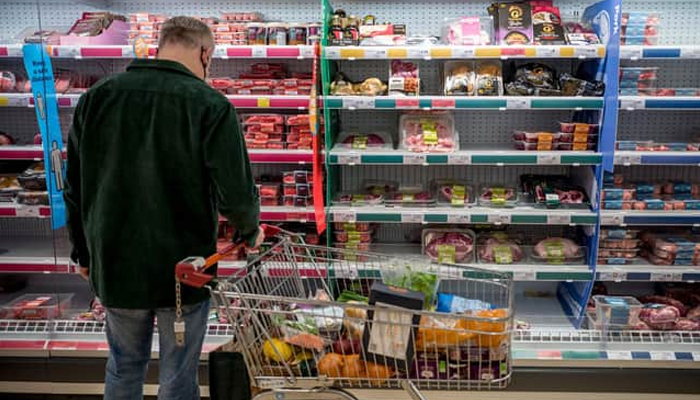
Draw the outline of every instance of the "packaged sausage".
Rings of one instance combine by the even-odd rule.
[[[388,84],[389,95],[405,95],[416,96],[419,94],[420,84],[418,64],[413,62],[398,60],[392,60],[390,66],[390,72]]]

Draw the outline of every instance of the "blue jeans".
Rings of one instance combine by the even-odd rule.
[[[110,350],[106,369],[105,386],[105,400],[143,400],[143,387],[148,363],[151,357],[151,350],[154,327],[154,318],[157,318],[159,341],[159,381],[158,400],[191,400],[200,398],[198,379],[198,369],[201,350],[206,330],[209,311],[209,300],[197,304],[183,306],[183,318],[186,324],[185,335],[185,345],[181,347],[176,346],[174,332],[175,308],[162,308],[151,310],[106,308],[106,332]]]

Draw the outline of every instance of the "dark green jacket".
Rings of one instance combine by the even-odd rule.
[[[253,241],[259,218],[259,199],[235,110],[228,100],[178,63],[164,60],[136,60],[122,73],[100,82],[82,96],[76,109],[68,142],[65,198],[68,217],[68,229],[74,249],[73,255],[83,267],[89,267],[91,284],[103,304],[108,307],[143,309],[175,306],[174,269],[177,262],[189,256],[208,256],[216,251],[218,212],[227,217],[245,240]],[[209,294],[207,290],[183,288],[183,303],[189,304],[204,300]]]

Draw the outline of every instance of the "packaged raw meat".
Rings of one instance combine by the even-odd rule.
[[[600,239],[636,239],[641,230],[634,229],[630,229],[604,228],[600,230]]]
[[[684,331],[700,331],[700,321],[693,320],[688,318],[679,318],[676,322],[673,330]]]
[[[8,71],[0,71],[0,93],[14,92],[16,85],[16,80],[15,76],[12,72]]]
[[[646,306],[639,312],[639,319],[652,329],[661,330],[671,330],[676,327],[676,323],[681,316],[680,312],[676,307],[662,304],[651,304]]]
[[[443,94],[449,96],[457,95],[466,96],[475,96],[475,87],[476,75],[474,69],[474,63],[470,61],[447,61],[444,65],[443,76],[444,74]]]
[[[624,249],[622,250],[638,249],[640,244],[640,240],[636,239],[602,239],[599,241],[599,245],[601,248],[614,249]]]
[[[517,204],[519,196],[516,188],[508,186],[504,186],[489,184],[481,186],[479,193],[478,204],[483,206],[494,207],[513,207]]]
[[[13,137],[6,133],[2,132],[0,132],[0,146],[12,145],[16,143]]]
[[[444,263],[468,262],[472,261],[475,237],[474,231],[466,229],[424,229],[422,232],[422,243],[423,253],[427,255],[433,261]]]
[[[22,319],[35,320],[58,319],[62,318],[71,305],[74,294],[72,293],[46,294],[42,293],[29,293],[18,297],[6,304],[0,309],[3,315],[2,319]]]
[[[592,124],[572,122],[559,122],[560,128],[561,133],[582,133],[590,135],[597,135],[599,131],[599,124]]]
[[[416,96],[419,94],[420,84],[418,64],[413,62],[400,60],[391,60],[388,85],[389,95],[405,95]]]
[[[604,188],[601,193],[601,200],[611,201],[612,200],[617,200],[630,201],[636,199],[636,189],[629,187],[631,188]]]
[[[494,232],[486,234],[480,235],[477,240],[477,251],[479,262],[485,263],[508,264],[516,263],[522,261],[525,257],[524,251],[514,238],[510,238],[503,232]]]
[[[365,132],[361,133],[352,131],[342,131],[339,135],[336,147],[346,149],[369,150],[388,150],[393,149],[393,142],[389,133],[380,131],[374,132]]]
[[[550,208],[589,208],[589,203],[588,198],[584,189],[578,186],[571,185],[569,177],[561,175],[539,175],[527,174],[520,177],[522,191],[528,196],[528,200],[533,202],[538,205]]]
[[[395,181],[386,181],[382,180],[368,179],[363,182],[363,187],[366,192],[374,194],[379,194],[384,195],[385,193],[397,191],[399,187],[399,183]]]
[[[339,193],[333,203],[339,205],[352,206],[356,206],[377,205],[382,203],[385,197],[381,194],[357,193]]]
[[[279,206],[280,204],[280,198],[278,197],[270,197],[260,196],[260,205],[263,206]]]
[[[599,257],[597,260],[597,264],[602,265],[627,265],[632,264],[639,258],[635,257],[633,258],[619,257]]]
[[[402,139],[402,146],[410,151],[426,153],[427,152],[452,152],[459,148],[459,141],[458,136],[454,128],[454,120],[451,115],[443,112],[418,112],[416,113],[406,113],[400,117],[399,128]]]
[[[280,183],[263,183],[258,186],[259,194],[262,197],[278,197],[280,194]]]
[[[596,143],[587,142],[581,143],[568,143],[560,141],[555,147],[554,150],[565,151],[594,151],[596,148]]]
[[[522,151],[552,151],[557,150],[558,143],[542,141],[543,142],[532,143],[517,141],[514,144],[514,149]]]
[[[372,231],[335,231],[334,233],[335,241],[343,243],[353,243],[357,242],[362,243],[370,243],[372,240]]]
[[[605,296],[597,295],[592,297],[595,303],[596,317],[596,324],[600,325],[603,329],[607,328],[624,329],[636,325],[639,321],[643,305],[638,300],[633,297],[627,296]]]
[[[683,303],[677,300],[670,297],[665,296],[653,295],[648,295],[638,298],[642,303],[649,304],[660,304],[672,306],[676,308],[679,312],[679,316],[685,316],[687,311]]]
[[[334,222],[334,229],[338,231],[342,230],[347,231],[368,231],[371,229],[371,225],[369,223],[353,222],[355,223],[341,222]]]
[[[307,207],[313,205],[313,197],[297,196],[283,196],[283,205],[290,207]]]
[[[582,262],[585,255],[585,249],[569,239],[558,237],[554,237],[544,239],[538,242],[533,249],[532,257],[537,262],[551,264],[569,264]]]
[[[700,305],[688,310],[686,317],[689,319],[696,321],[700,321]]]
[[[283,172],[283,184],[300,184],[311,183],[312,179],[312,175],[309,171],[301,170],[294,171],[287,171]]]
[[[387,193],[383,202],[387,205],[396,206],[431,206],[436,204],[435,196],[431,193],[419,187],[404,187],[395,192]]]
[[[284,184],[283,187],[283,192],[284,196],[291,196],[312,197],[312,190],[310,184]]]
[[[614,248],[610,249],[604,248],[599,248],[598,252],[598,256],[603,258],[607,257],[632,259],[637,257],[639,253],[639,249],[624,249]]]
[[[644,240],[650,247],[654,249],[666,251],[674,254],[680,252],[691,252],[700,251],[700,241],[697,240],[690,237],[686,237],[677,235],[667,235],[650,233],[643,236]]]
[[[560,133],[544,132],[515,131],[513,135],[513,140],[517,142],[517,141],[521,141],[530,144],[545,144],[550,145],[546,148],[541,149],[543,150],[549,150],[552,148],[551,144],[559,142],[561,134]]]
[[[587,134],[575,133],[571,133],[560,133],[559,141],[562,143],[573,143],[577,144],[582,143],[596,144],[598,141],[598,134]]]
[[[435,192],[439,204],[444,204],[458,207],[462,207],[474,204],[475,203],[475,199],[472,186],[463,181],[448,179],[440,179],[432,182],[431,187]]]

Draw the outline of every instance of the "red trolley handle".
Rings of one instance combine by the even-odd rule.
[[[202,257],[189,257],[177,263],[175,269],[175,278],[182,283],[195,288],[201,288],[215,277],[204,272],[223,258],[238,250],[246,244],[243,241],[239,240],[205,259]],[[276,226],[271,225],[261,224],[260,227],[265,238],[272,237],[280,233],[282,229]]]

